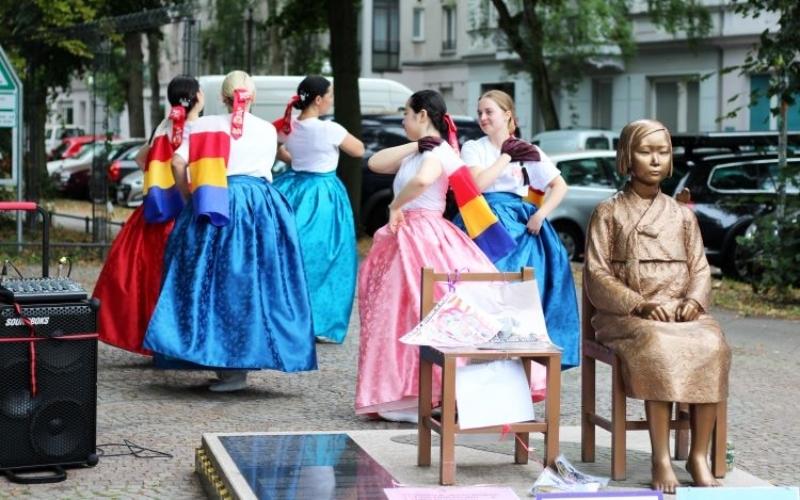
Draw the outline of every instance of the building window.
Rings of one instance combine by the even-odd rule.
[[[456,48],[456,5],[446,5],[442,7],[443,19],[443,23],[442,52],[455,52]]]
[[[413,9],[412,26],[412,41],[417,42],[421,42],[425,40],[425,27],[424,8],[416,7]]]
[[[777,118],[771,112],[771,107],[777,107],[778,99],[774,96],[771,98],[767,96],[767,92],[770,81],[769,75],[750,75],[750,85],[751,95],[756,92],[758,95],[757,100],[750,104],[750,131],[765,131],[777,129]],[[790,106],[787,111],[787,129],[794,130],[800,129],[800,95],[795,94],[795,104]]]
[[[373,28],[372,51],[372,70],[376,72],[399,71],[399,0],[375,0],[373,7]]]
[[[659,79],[652,80],[652,108],[656,118],[660,121],[672,132],[699,132],[699,81],[695,79]]]
[[[592,97],[592,127],[602,129],[611,129],[612,125],[612,80],[593,80]]]

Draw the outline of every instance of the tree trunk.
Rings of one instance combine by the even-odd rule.
[[[544,40],[543,30],[539,16],[535,9],[539,0],[522,0],[522,11],[512,16],[504,0],[491,0],[498,13],[498,26],[505,34],[510,45],[520,58],[526,71],[531,77],[537,108],[543,121],[546,130],[560,129],[560,125],[557,111],[552,96],[552,86],[550,82],[543,50]],[[522,27],[527,28],[524,35]]]
[[[156,128],[164,116],[161,107],[160,84],[159,80],[160,58],[160,46],[161,34],[159,30],[154,30],[147,33],[148,41],[148,58],[151,95],[150,108],[151,128]]]
[[[269,26],[268,66],[270,75],[282,75],[284,70],[283,57],[283,44],[279,34],[279,27],[273,24]],[[268,18],[272,22],[278,14],[278,0],[267,0]]]
[[[534,75],[533,80],[534,93],[538,110],[543,121],[546,130],[555,130],[560,129],[560,124],[558,115],[552,95],[552,87],[550,83],[546,65],[540,43],[536,43],[533,53],[538,53],[531,62],[529,72]]]
[[[125,57],[127,68],[127,90],[126,94],[127,100],[129,126],[129,137],[145,137],[143,94],[143,54],[141,44],[141,33],[135,32],[124,34],[125,53]]]
[[[27,147],[25,152],[24,171],[24,195],[26,200],[39,202],[42,192],[42,181],[46,173],[45,128],[47,117],[47,86],[37,78],[36,62],[32,61],[28,65],[26,77],[23,81],[24,93],[23,91],[24,104],[23,119],[27,129]],[[30,220],[36,218],[31,216]]]
[[[328,17],[330,33],[330,46],[331,62],[334,79],[335,120],[356,137],[361,137],[361,120],[359,90],[359,68],[357,56],[357,17],[356,0],[328,0]],[[360,226],[360,213],[362,178],[362,160],[342,154],[336,172],[347,188],[353,211],[356,227]]]

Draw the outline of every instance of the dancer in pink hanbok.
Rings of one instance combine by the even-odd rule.
[[[463,232],[443,217],[449,175],[452,182],[461,162],[452,146],[440,138],[444,137],[454,141],[455,130],[446,112],[444,100],[437,92],[427,90],[415,93],[409,98],[404,113],[403,126],[411,143],[383,150],[372,156],[369,161],[370,170],[381,173],[396,173],[393,188],[396,196],[390,206],[389,223],[375,233],[372,247],[361,268],[358,281],[358,295],[361,326],[356,398],[356,414],[378,414],[386,420],[415,421],[417,411],[419,355],[417,346],[406,345],[397,340],[420,322],[419,307],[422,267],[430,267],[439,272],[451,272],[457,270],[476,272],[496,272],[495,267],[489,257]],[[496,251],[510,251],[510,238],[504,233],[495,236],[491,229],[482,232],[481,244],[491,244]],[[437,380],[434,386],[434,398],[440,397],[441,390]]]

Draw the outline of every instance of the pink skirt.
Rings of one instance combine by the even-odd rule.
[[[385,225],[375,233],[372,247],[361,267],[358,280],[358,299],[361,327],[355,408],[358,415],[417,407],[418,391],[419,348],[401,343],[398,339],[416,326],[420,320],[421,267],[431,267],[437,272],[496,272],[495,266],[465,233],[442,217],[440,212],[427,210],[404,211],[405,223],[395,235]],[[441,398],[441,374],[437,369],[434,373],[434,403]],[[444,294],[447,284],[439,284],[436,293],[437,298]]]

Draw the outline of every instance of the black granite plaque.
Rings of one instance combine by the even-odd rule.
[[[386,499],[382,489],[395,485],[395,479],[346,434],[276,434],[272,435],[240,435],[220,436],[219,440],[257,497],[261,499],[312,499],[317,500],[340,499]]]

